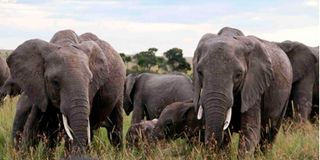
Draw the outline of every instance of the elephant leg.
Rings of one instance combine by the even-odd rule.
[[[32,105],[29,101],[26,95],[23,94],[19,99],[16,106],[16,111],[13,123],[12,135],[14,147],[17,149],[18,149],[22,139],[22,135],[24,127],[30,113]]]
[[[116,105],[110,115],[107,120],[108,121],[108,125],[106,125],[106,128],[108,132],[108,137],[112,145],[118,148],[122,148],[122,135],[123,125],[122,108],[122,101],[118,101]]]
[[[138,100],[134,102],[134,106],[132,116],[131,124],[133,124],[141,122],[144,118],[144,109],[142,103],[141,104],[140,100]]]
[[[291,89],[290,86],[284,87],[281,88],[279,84],[278,86],[272,86],[265,94],[263,98],[263,104],[261,112],[262,113],[261,118],[261,131],[260,148],[262,152],[264,152],[272,148],[272,143],[273,143],[280,128],[283,119],[287,109]]]
[[[242,157],[248,154],[252,154],[255,150],[255,148],[259,142],[260,138],[261,118],[261,111],[260,104],[258,104],[251,108],[247,111],[241,114],[241,121],[240,130],[239,135],[240,133],[239,146],[239,152],[238,157]]]
[[[37,143],[39,139],[37,137],[39,132],[39,128],[40,122],[43,117],[42,117],[43,115],[41,111],[38,107],[32,107],[31,111],[29,115],[23,130],[22,139],[22,143],[26,145],[27,146],[33,146]]]
[[[313,73],[309,73],[305,78],[298,82],[294,83],[292,91],[293,97],[293,103],[295,110],[296,111],[298,120],[300,120],[304,122],[306,122],[308,119],[312,109],[313,88],[314,82],[314,75]]]

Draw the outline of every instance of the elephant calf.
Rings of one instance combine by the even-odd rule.
[[[136,123],[130,126],[130,127],[128,130],[126,137],[126,139],[128,146],[132,147],[133,146],[138,147],[140,142],[145,142],[150,143],[152,139],[151,134],[155,126],[158,121],[158,119],[155,119],[151,120],[141,121],[140,123]]]
[[[160,140],[165,139],[170,139],[185,138],[190,139],[193,137],[198,136],[201,129],[201,120],[198,120],[194,111],[194,106],[192,102],[175,102],[165,107],[165,108],[161,113],[160,118],[148,121],[143,121],[139,123],[133,124],[129,129],[126,138],[129,144],[134,144],[136,147],[140,140],[150,143]]]

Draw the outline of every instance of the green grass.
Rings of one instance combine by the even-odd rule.
[[[163,159],[167,160],[176,159],[198,160],[203,159],[217,159],[221,160],[226,159],[237,159],[238,134],[234,134],[230,148],[230,150],[219,154],[206,150],[205,147],[200,144],[193,145],[187,144],[184,140],[180,139],[169,142],[163,142],[155,146],[148,146],[139,150],[135,149],[131,150],[126,148],[121,151],[117,151],[110,145],[104,127],[94,132],[94,139],[88,152],[90,156],[100,159],[144,159],[148,160],[157,159]],[[316,124],[297,124],[290,122],[284,123],[272,149],[268,150],[266,154],[259,152],[256,153],[254,159],[275,159],[279,160],[302,159],[319,159],[319,127],[318,120]],[[11,131],[17,98],[15,98],[5,102],[0,109],[0,159],[8,160],[15,159],[40,160],[47,159],[60,159],[65,155],[64,143],[59,144],[55,149],[51,150],[47,149],[45,143],[41,142],[35,149],[30,149],[26,151],[16,151],[13,147],[11,141]],[[126,132],[130,123],[130,117],[124,116],[124,135]]]

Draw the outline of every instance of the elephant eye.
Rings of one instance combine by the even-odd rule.
[[[237,81],[241,79],[242,75],[242,71],[238,71],[235,75],[234,77],[235,81]]]
[[[59,82],[58,81],[54,79],[54,80],[51,81],[52,85],[57,88],[59,88]]]

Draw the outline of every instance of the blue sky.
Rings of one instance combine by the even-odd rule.
[[[133,54],[151,47],[155,47],[159,49],[159,54],[171,48],[176,47],[183,48],[185,56],[192,56],[198,42],[201,36],[206,33],[217,33],[223,26],[228,26],[237,28],[241,30],[247,35],[255,35],[261,38],[272,41],[277,41],[290,40],[299,41],[311,46],[319,45],[319,2],[316,0],[246,0],[221,1],[209,0],[200,0],[196,1],[186,0],[182,1],[162,0],[155,1],[149,0],[114,1],[94,0],[6,0],[0,0],[0,48],[14,49],[20,44],[29,39],[38,38],[49,41],[52,36],[56,31],[64,29],[73,29],[79,34],[87,32],[92,32],[96,34],[101,38],[107,41],[119,52],[124,52],[127,54]]]

